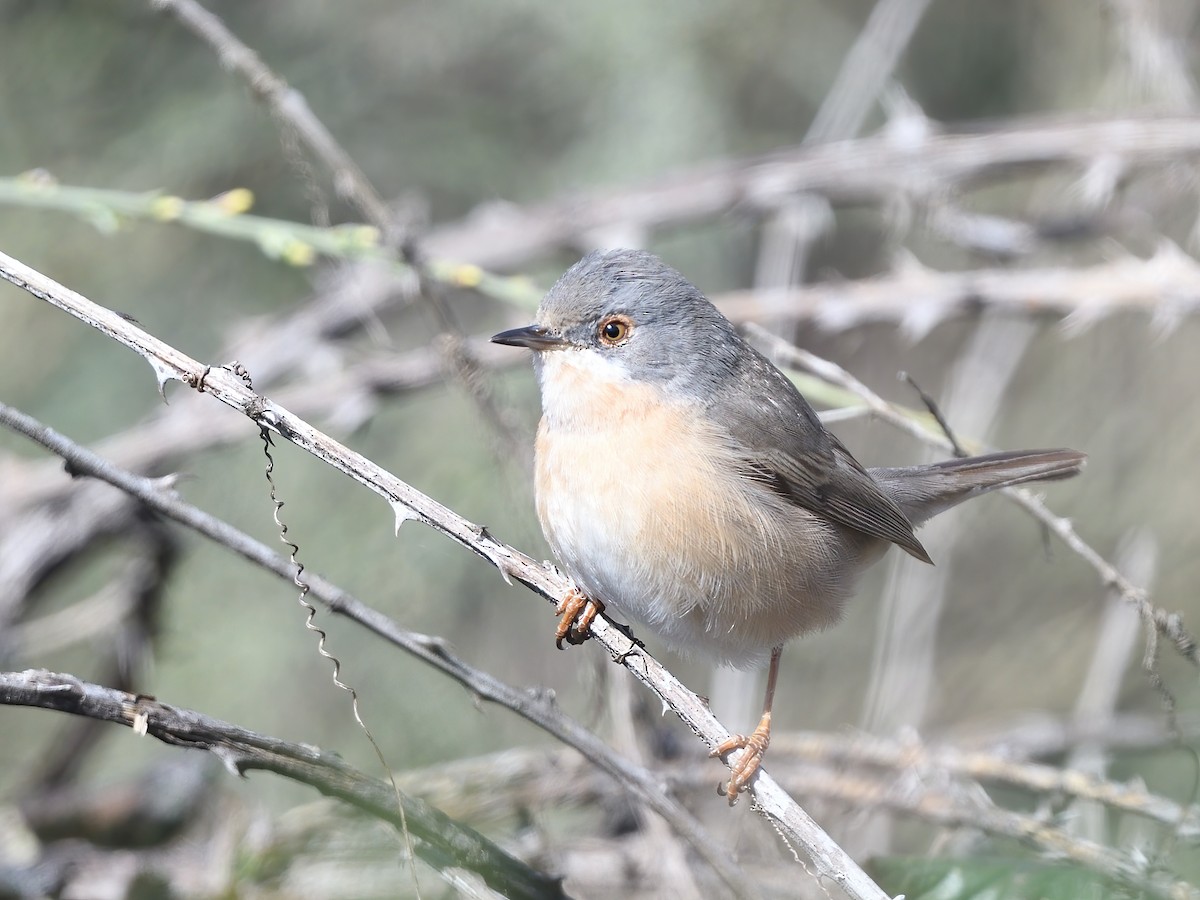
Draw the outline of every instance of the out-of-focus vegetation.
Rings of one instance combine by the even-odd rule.
[[[683,167],[799,145],[874,5],[860,0],[561,3],[210,1],[207,6],[299,92],[416,235],[466,216],[502,215],[505,206],[654,182]],[[1050,505],[1109,560],[1141,532],[1157,561],[1140,570],[1158,605],[1200,623],[1198,323],[1130,311],[1073,331],[1038,316],[1024,337],[980,315],[948,320],[914,342],[891,322],[832,331],[808,321],[779,327],[800,344],[841,363],[887,398],[918,405],[895,372],[905,370],[961,418],[954,423],[999,447],[1074,446],[1091,454],[1084,477],[1046,490]],[[73,186],[204,200],[238,188],[253,192],[255,216],[323,226],[363,221],[298,144],[205,45],[148,1],[0,0],[0,178],[30,173]],[[931,680],[916,718],[878,711],[880,671],[903,680],[908,662],[883,648],[885,592],[918,589],[887,565],[876,567],[841,627],[796,643],[786,654],[775,725],[782,731],[869,729],[950,742],[1075,710],[1109,603],[1094,571],[1000,497],[965,508],[925,543],[937,561],[944,606],[932,623]],[[893,109],[910,103],[948,130],[1020,116],[1194,115],[1197,4],[1183,0],[968,1],[929,7],[885,91]],[[409,523],[395,536],[388,506],[328,468],[279,441],[276,473],[291,534],[306,564],[416,631],[444,636],[467,661],[512,683],[550,688],[566,710],[610,735],[612,680],[627,678],[588,647],[556,652],[550,608],[435,532]],[[929,202],[842,205],[808,252],[804,281],[829,282],[887,274],[904,254],[936,269],[1076,268],[1153,251],[1167,240],[1194,255],[1200,181],[1194,156],[1178,155],[1104,188],[1105,148],[1092,163],[1015,176]],[[231,348],[253,374],[271,329],[346,283],[353,263],[319,258],[309,267],[179,222],[87,216],[0,202],[0,249],[111,308],[194,357],[220,364]],[[379,766],[317,653],[291,589],[198,537],[174,531],[180,549],[161,600],[152,648],[131,673],[133,689],[280,737],[332,748],[373,774]],[[386,896],[412,889],[389,868],[387,840],[347,841],[306,789],[256,773],[247,783],[213,777],[212,800],[160,861],[164,881],[200,896]],[[361,427],[338,437],[431,496],[540,559],[548,555],[534,516],[527,457],[537,417],[537,393],[526,367],[481,374],[523,447],[501,440],[459,378],[381,401]],[[134,354],[20,291],[0,287],[0,397],[88,446],[153,418],[161,407],[152,373]],[[330,642],[393,769],[414,770],[514,748],[550,747],[549,737],[343,621],[328,619]],[[826,798],[811,810],[856,856],[889,855],[874,871],[908,896],[1019,896],[1025,866],[1047,897],[1108,890],[1096,875],[1053,867],[1018,842],[923,819]],[[479,826],[515,853],[567,878],[577,896],[654,896],[665,890],[649,869],[610,883],[588,871],[574,837],[635,841],[647,830],[611,795],[577,810],[524,804]],[[754,286],[775,215],[741,207],[681,226],[595,233],[593,243],[643,243],[712,295]],[[242,441],[177,458],[185,498],[272,544],[276,542],[256,431],[246,421]],[[443,327],[425,304],[411,299],[332,337],[267,390],[435,343]],[[698,792],[687,803],[736,850],[771,896],[822,895],[751,811]],[[15,805],[64,741],[64,719],[42,711],[0,709],[0,791]],[[92,596],[117,576],[131,549],[113,534],[39,584],[26,615],[34,620]],[[1113,750],[1109,772],[1186,805],[1196,802],[1194,734],[1137,752]],[[1111,812],[1086,836],[1193,881],[1200,877],[1200,854],[1171,830]],[[87,786],[134,782],[180,753],[116,729],[99,732],[69,782]],[[44,668],[102,681],[112,673],[113,631],[46,652],[0,637],[3,669]],[[1031,226],[1034,240],[1018,254],[985,254],[936,225],[939,203]],[[684,760],[715,786],[723,770],[634,690],[647,765]],[[757,687],[726,688],[704,660],[663,658],[735,728],[752,725]],[[464,333],[481,337],[524,320],[530,311],[460,287],[441,289]],[[920,460],[920,447],[881,424],[852,421],[836,429],[865,464]],[[1163,646],[1157,669],[1185,730],[1200,700],[1195,669]],[[1165,718],[1163,694],[1140,670],[1137,642],[1114,711]],[[507,271],[545,287],[585,246],[553,246]],[[1070,829],[1079,809],[1054,796],[1014,792],[1004,803]],[[0,479],[31,471],[42,450],[0,431]],[[0,867],[26,864],[14,829],[0,825]],[[1016,367],[997,398],[986,387],[1008,361]],[[957,857],[966,858],[958,893],[945,886]],[[362,855],[379,877],[347,880]],[[881,101],[861,133],[887,126]],[[183,851],[188,839],[209,847],[202,863]],[[0,537],[23,521],[0,510]],[[724,889],[698,873],[703,897]],[[947,858],[906,866],[905,855]],[[1049,762],[1079,761],[1064,747]],[[937,773],[907,771],[914,784]]]

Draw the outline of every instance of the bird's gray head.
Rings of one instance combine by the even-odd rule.
[[[649,252],[625,249],[590,253],[564,273],[541,301],[535,324],[494,335],[492,341],[536,350],[535,360],[553,352],[581,352],[594,358],[597,367],[636,381],[657,382],[668,388],[693,393],[712,386],[737,365],[744,344],[730,323],[701,293],[677,271]]]

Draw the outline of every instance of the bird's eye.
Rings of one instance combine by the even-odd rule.
[[[602,342],[611,346],[619,345],[628,339],[633,329],[633,322],[625,316],[617,315],[607,317],[601,321],[599,328],[599,336]]]

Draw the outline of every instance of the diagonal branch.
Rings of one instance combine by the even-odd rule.
[[[279,405],[254,393],[234,371],[206,366],[151,335],[129,321],[0,252],[0,277],[70,314],[138,353],[151,364],[161,387],[169,380],[178,380],[217,399],[293,443],[382,496],[393,509],[398,523],[415,518],[492,563],[506,579],[514,578],[555,604],[571,589],[569,579],[494,538],[485,527],[473,524],[357,453],[332,440]],[[849,855],[819,827],[769,775],[761,771],[751,788],[756,806],[783,834],[806,850],[820,875],[832,880],[853,898],[884,898],[884,893]],[[702,701],[618,628],[606,620],[598,619],[591,633],[610,655],[653,691],[710,747],[715,747],[731,735]]]
[[[805,143],[845,139],[857,135],[903,55],[930,4],[930,0],[880,0],[873,8],[865,25],[843,61],[836,78],[805,135]]]
[[[391,219],[387,206],[353,159],[312,111],[303,95],[271,70],[252,49],[237,39],[219,18],[197,3],[186,0],[151,0],[152,6],[166,10],[215,50],[222,65],[240,74],[255,94],[283,121],[293,127],[309,148],[332,173],[335,187],[339,194],[349,199],[370,222],[383,231]]]

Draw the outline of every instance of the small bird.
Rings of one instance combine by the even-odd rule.
[[[715,757],[745,748],[722,792],[733,803],[754,777],[769,743],[772,706],[782,648],[793,637],[836,624],[860,574],[894,544],[923,562],[932,562],[913,528],[962,501],[997,488],[1074,476],[1083,468],[1086,455],[1069,449],[1006,452],[900,468],[864,468],[825,426],[791,380],[740,336],[730,321],[676,270],[646,251],[618,250],[587,255],[562,275],[539,305],[535,324],[498,333],[492,342],[532,349],[544,411],[535,442],[536,509],[548,544],[578,588],[560,602],[557,642],[581,643],[606,603],[646,624],[670,649],[743,668],[769,663],[763,716],[751,735],[735,735],[712,750]]]

